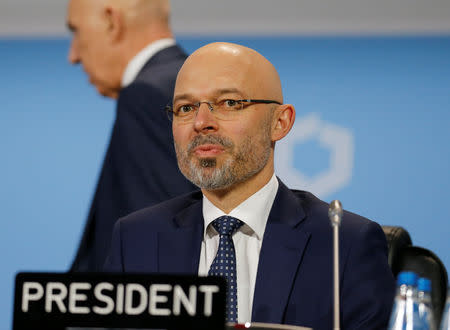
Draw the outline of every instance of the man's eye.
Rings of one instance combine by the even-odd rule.
[[[236,100],[228,99],[224,101],[225,105],[230,107],[234,107],[237,103],[237,101]]]
[[[178,107],[178,109],[177,113],[181,115],[188,113],[194,110],[194,106],[189,104],[187,105],[182,105]]]
[[[231,110],[240,110],[242,106],[241,104],[242,103],[237,100],[230,99],[226,99],[221,102],[222,103],[224,108]]]

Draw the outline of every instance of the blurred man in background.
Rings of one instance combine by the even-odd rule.
[[[70,0],[68,7],[67,24],[73,35],[68,57],[71,64],[81,64],[89,79],[100,94],[117,100],[117,111],[113,130],[80,245],[72,267],[72,271],[95,271],[101,269],[109,247],[113,225],[118,218],[136,210],[193,190],[194,186],[179,172],[176,162],[170,125],[164,109],[170,101],[177,72],[186,58],[185,53],[177,46],[169,25],[170,6],[167,0]]]

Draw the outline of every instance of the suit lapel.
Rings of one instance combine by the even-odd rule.
[[[201,199],[176,215],[174,219],[175,227],[173,230],[158,233],[158,272],[163,273],[186,274],[197,274],[198,270],[204,222],[202,212],[202,204]]]
[[[279,180],[279,189],[269,216],[264,235],[259,261],[254,294],[252,314],[252,321],[278,323],[282,323],[285,311],[292,287],[295,278],[305,249],[309,240],[310,234],[302,231],[297,228],[299,223],[305,218],[305,213],[298,198]]]

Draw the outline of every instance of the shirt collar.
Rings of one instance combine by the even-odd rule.
[[[217,218],[224,215],[232,216],[244,222],[258,237],[261,240],[263,236],[271,208],[278,190],[279,183],[274,173],[272,177],[267,184],[235,208],[228,214],[226,214],[218,208],[203,194],[203,215],[205,223],[204,230],[204,237],[206,237],[206,232],[209,224]]]
[[[162,50],[171,46],[175,45],[175,40],[172,38],[164,38],[151,43],[144,48],[133,57],[128,63],[124,71],[121,82],[121,87],[124,88],[131,84],[136,78],[139,73],[146,63],[158,52]]]

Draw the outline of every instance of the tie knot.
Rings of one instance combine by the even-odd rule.
[[[222,216],[212,221],[212,225],[220,235],[229,235],[231,236],[239,227],[243,225],[243,222],[236,218],[229,216]]]

